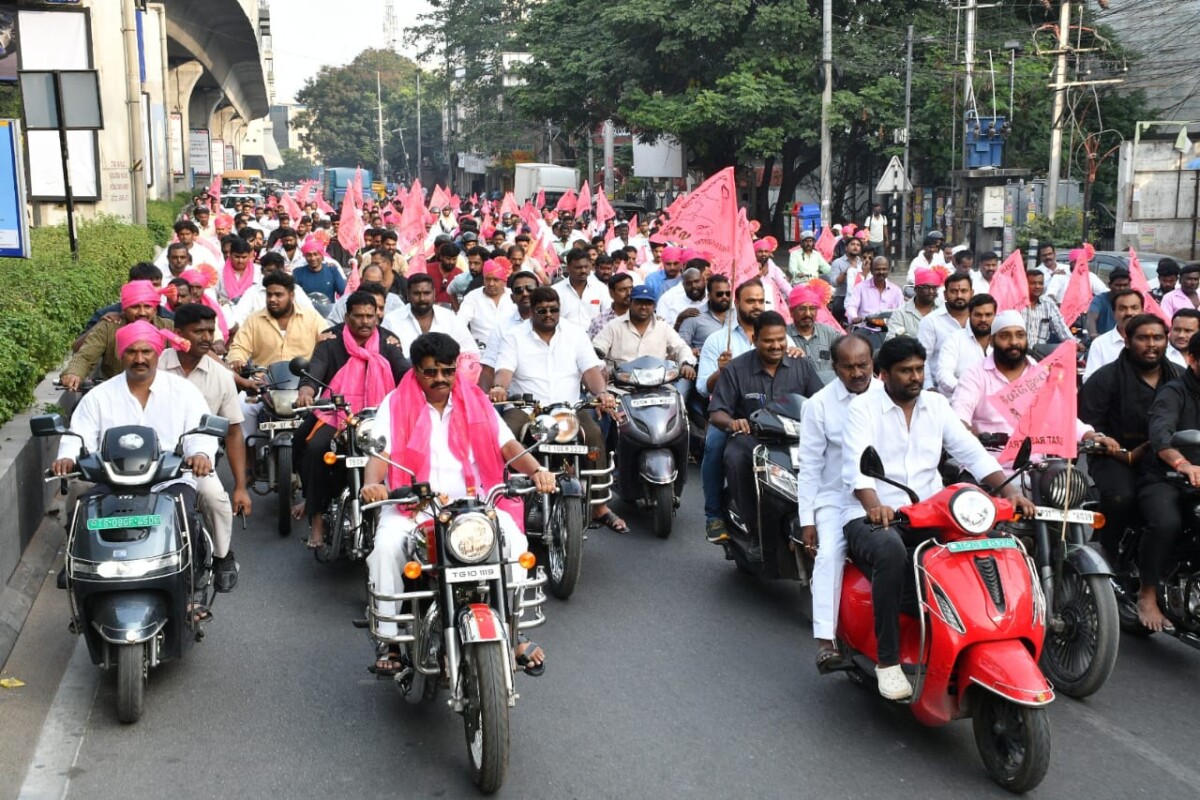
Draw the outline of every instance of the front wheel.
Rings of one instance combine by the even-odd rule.
[[[1057,689],[1068,696],[1079,698],[1090,696],[1103,686],[1115,666],[1118,650],[1120,625],[1116,599],[1108,576],[1082,575],[1066,563],[1062,572],[1062,580],[1055,586],[1053,614],[1063,623],[1060,631],[1047,630],[1041,661],[1041,666],[1046,676]]]
[[[650,495],[653,505],[653,529],[656,536],[663,539],[667,538],[671,535],[674,513],[674,488],[672,484],[651,486]]]
[[[293,452],[290,446],[280,447],[275,450],[278,505],[277,515],[278,533],[282,538],[290,535],[292,529],[293,481]]]
[[[122,645],[117,647],[117,716],[121,723],[133,723],[138,721],[143,713],[146,673],[145,642],[136,644]]]
[[[566,600],[573,593],[581,573],[584,535],[583,498],[564,496],[553,501],[550,524],[545,538],[549,567],[549,585],[551,592],[556,598]]]
[[[509,722],[504,669],[509,669],[503,642],[486,642],[470,646],[466,652],[463,665],[463,679],[466,704],[463,711],[464,723],[472,780],[480,791],[489,794],[499,790],[506,776],[509,756]]]
[[[981,697],[973,719],[974,735],[979,753],[989,775],[1000,786],[1014,793],[1023,793],[1033,789],[1043,780],[1049,765],[1051,749],[1051,737],[1048,717],[1045,709],[1020,706],[988,691],[980,689]]]

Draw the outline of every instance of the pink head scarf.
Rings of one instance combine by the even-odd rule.
[[[172,331],[158,328],[146,321],[141,320],[119,327],[115,335],[117,353],[120,357],[133,343],[144,342],[150,345],[157,355],[161,355],[167,343],[176,349],[186,352],[190,349],[190,342]]]
[[[484,262],[482,273],[485,278],[499,278],[506,281],[512,270],[512,266],[510,261],[505,257],[501,256]]]
[[[390,363],[380,351],[380,335],[377,327],[364,345],[360,346],[354,338],[348,325],[343,325],[341,339],[350,358],[334,376],[330,383],[331,394],[345,397],[352,413],[357,413],[366,408],[378,407],[388,393],[396,386]],[[337,415],[333,412],[316,412],[318,417],[327,424],[337,426]]]
[[[925,285],[942,286],[944,281],[944,274],[930,268],[921,267],[916,270],[914,280],[914,286],[920,286]]]
[[[135,280],[122,285],[120,297],[122,309],[141,304],[159,305],[163,296],[174,294],[174,286],[167,290],[161,290],[152,282],[148,280]]]
[[[203,268],[195,268],[186,270],[179,276],[192,287],[206,290],[216,284],[215,272],[208,265],[203,265]],[[222,308],[218,302],[209,295],[207,291],[202,291],[200,302],[216,312],[217,325],[223,340],[228,341],[229,335],[228,325]]]
[[[772,236],[768,236],[754,242],[753,248],[755,252],[766,251],[775,252],[778,248],[778,241]]]
[[[788,296],[788,308],[792,309],[802,305],[813,305],[819,307],[823,305],[821,296],[815,289],[803,284],[795,287],[791,290]]]
[[[306,255],[312,253],[319,253],[323,255],[325,254],[325,247],[320,241],[310,236],[301,248],[302,254]]]

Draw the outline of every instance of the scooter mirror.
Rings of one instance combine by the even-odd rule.
[[[1020,446],[1014,461],[1013,467],[1014,471],[1020,471],[1029,464],[1032,450],[1032,438],[1027,436]],[[1200,444],[1200,438],[1198,438],[1196,443]],[[1200,432],[1196,432],[1198,437],[1200,437]]]
[[[864,475],[871,478],[876,479],[885,477],[886,472],[880,456],[873,447],[869,446],[864,450],[860,460],[860,472]]]
[[[294,375],[298,377],[303,377],[308,370],[310,365],[309,359],[302,356],[298,356],[289,361],[289,371]]]
[[[46,437],[56,435],[65,435],[68,431],[61,415],[55,413],[53,414],[41,415],[33,417],[30,421],[31,434],[35,437]]]
[[[227,436],[229,429],[229,420],[220,416],[210,414],[202,415],[200,423],[194,432],[221,438]]]
[[[1190,447],[1200,447],[1200,430],[1181,430],[1172,435],[1170,442],[1171,448]]]

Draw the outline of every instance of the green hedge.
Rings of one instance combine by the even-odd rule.
[[[59,366],[74,339],[96,309],[114,302],[132,264],[152,257],[154,251],[150,231],[145,227],[123,224],[109,217],[81,224],[78,232],[80,261],[72,262],[65,226],[35,228],[31,230],[31,259],[0,259],[0,391],[0,425],[32,403],[33,392],[42,377]]]
[[[174,199],[168,200],[147,200],[147,226],[150,231],[154,244],[164,247],[168,244],[173,234],[173,226],[179,214],[190,198],[189,194],[184,191],[175,195]]]

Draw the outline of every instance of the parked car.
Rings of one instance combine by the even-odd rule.
[[[1129,263],[1127,251],[1097,251],[1090,263],[1091,270],[1096,273],[1107,283],[1108,277],[1112,270],[1119,267],[1127,269]],[[1138,252],[1138,259],[1149,284],[1152,289],[1158,286],[1157,270],[1159,262],[1164,258],[1173,258],[1164,254],[1150,252]],[[1069,253],[1065,251],[1060,251],[1057,257],[1057,262],[1069,265]],[[1185,263],[1182,259],[1176,259],[1181,265]]]

